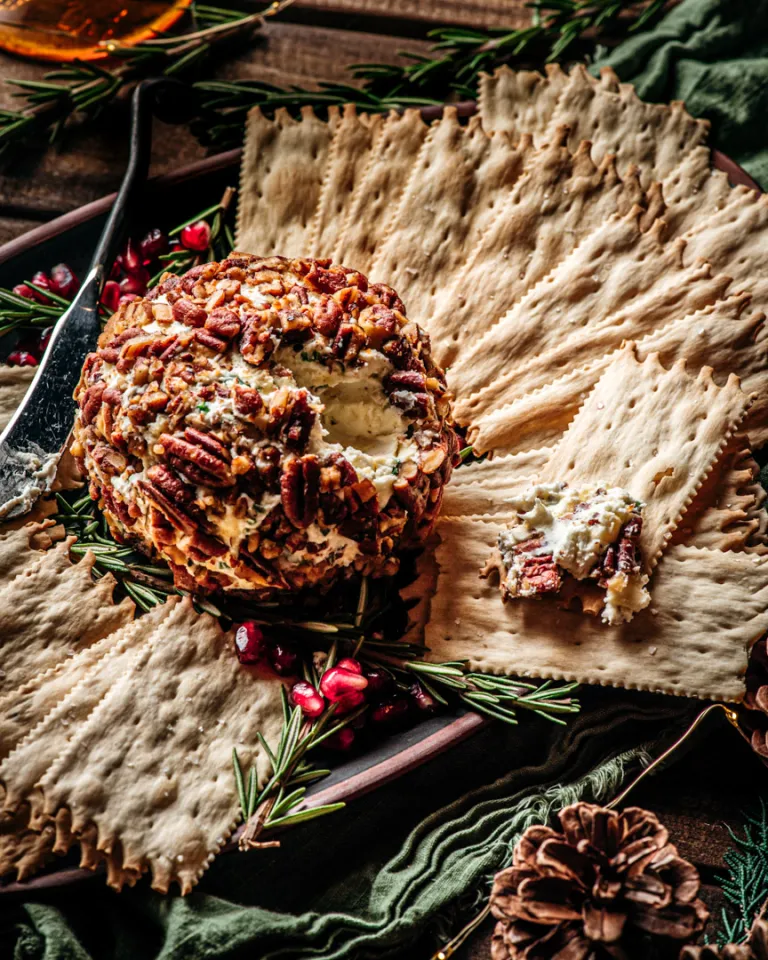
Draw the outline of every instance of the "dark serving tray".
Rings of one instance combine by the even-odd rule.
[[[308,790],[305,806],[309,807],[358,797],[410,771],[441,753],[454,747],[486,726],[490,722],[478,714],[458,711],[433,717],[406,731],[395,733],[364,754],[339,763],[328,777]],[[116,196],[112,194],[71,211],[20,236],[0,247],[0,286],[10,287],[30,277],[39,269],[47,270],[55,263],[66,260],[80,276],[86,272],[91,252]],[[226,187],[237,185],[241,150],[232,150],[211,157],[150,180],[144,215],[138,218],[136,232],[156,226],[168,228],[218,201]],[[24,883],[0,883],[0,895],[21,894],[68,885],[94,876],[93,872],[70,865],[53,865],[49,870]],[[718,151],[713,151],[713,165],[728,175],[731,182],[759,190],[758,185],[735,163]],[[13,347],[13,337],[9,336],[7,345],[0,340],[0,363]],[[459,104],[461,115],[469,115],[476,109],[473,103]],[[427,120],[439,115],[440,107],[423,111]]]

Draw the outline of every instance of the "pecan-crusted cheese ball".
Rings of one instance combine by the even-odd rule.
[[[235,253],[224,261],[197,266],[180,277],[167,274],[146,298],[122,305],[100,336],[99,349],[88,356],[75,397],[79,405],[72,449],[90,479],[91,497],[98,499],[115,537],[169,562],[178,586],[198,592],[247,591],[264,599],[356,574],[391,574],[398,568],[397,549],[423,541],[436,517],[457,450],[443,372],[432,361],[428,336],[407,317],[395,291],[327,260],[263,258]]]

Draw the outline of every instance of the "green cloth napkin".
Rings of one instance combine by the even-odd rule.
[[[623,81],[634,83],[640,98],[656,102],[683,100],[691,114],[712,121],[710,145],[722,151],[742,166],[764,188],[768,188],[768,0],[686,0],[671,11],[653,30],[639,33],[596,62],[595,69],[605,65],[612,66]]]
[[[521,830],[579,797],[608,800],[617,790],[628,762],[643,752],[645,743],[680,730],[698,706],[684,701],[605,690],[586,690],[583,714],[564,730],[527,716],[515,730],[493,726],[456,749],[329,818],[297,827],[284,834],[282,850],[220,856],[195,892],[185,899],[156,895],[145,882],[116,896],[99,877],[78,886],[11,901],[0,897],[0,960],[218,960],[288,958],[355,960],[371,957],[428,957],[445,930],[453,906],[468,896],[483,900],[489,876],[506,862]],[[712,142],[768,186],[768,0],[685,0],[652,30],[637,35],[603,59],[648,100],[684,99],[691,113],[713,121]]]

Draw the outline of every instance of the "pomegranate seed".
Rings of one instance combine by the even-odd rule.
[[[60,263],[52,268],[50,276],[50,288],[55,293],[67,299],[72,299],[78,290],[80,285],[77,277],[68,265],[64,263]]]
[[[31,367],[35,366],[39,363],[32,353],[22,350],[18,350],[10,353],[7,359],[8,364],[14,366],[27,366]]]
[[[299,706],[305,716],[313,719],[319,717],[325,711],[325,702],[318,692],[310,683],[304,681],[300,681],[293,685],[290,696],[291,703],[295,706]]]
[[[295,675],[299,672],[300,660],[298,652],[292,647],[280,642],[276,642],[271,645],[268,650],[268,655],[271,666],[276,673],[281,676],[286,676]]]
[[[119,256],[113,263],[110,271],[108,279],[113,280],[119,280],[122,275],[121,260]]]
[[[365,694],[361,691],[352,691],[335,700],[335,715],[340,716],[345,715],[360,706],[365,702]]]
[[[327,738],[322,744],[333,750],[344,751],[351,749],[355,739],[355,734],[353,730],[348,727],[344,727]]]
[[[434,697],[427,692],[418,682],[414,682],[409,689],[409,696],[416,709],[422,713],[431,714],[435,712],[437,708],[437,702]]]
[[[179,238],[182,246],[188,249],[196,251],[203,251],[207,249],[210,243],[211,233],[210,225],[202,219],[184,227],[180,234]]]
[[[324,673],[320,681],[320,691],[330,702],[337,702],[350,693],[361,691],[367,687],[368,681],[363,675],[339,666],[335,666]]]
[[[370,667],[366,668],[365,675],[368,680],[368,692],[369,696],[375,699],[380,699],[386,696],[391,692],[394,685],[394,679],[388,671],[380,667]]]
[[[122,253],[117,258],[124,271],[129,274],[134,274],[144,269],[142,258],[133,240],[129,238]]]
[[[41,354],[44,353],[48,346],[53,331],[53,327],[46,327],[43,331],[40,337],[39,346],[39,350]]]
[[[409,711],[409,706],[408,701],[402,698],[396,698],[380,704],[373,708],[370,715],[371,722],[378,725],[387,726],[394,725],[404,719],[407,715]]]
[[[182,244],[178,242],[174,242],[170,248],[170,252],[177,252],[186,249]]]
[[[112,311],[117,311],[121,294],[120,285],[114,280],[107,280],[101,294],[101,300],[102,304]]]
[[[235,635],[235,647],[237,656],[241,664],[251,664],[257,662],[263,655],[265,648],[265,638],[259,626],[253,622],[249,621],[238,624]]]
[[[49,276],[43,271],[37,271],[32,278],[32,283],[37,287],[47,290],[53,289]],[[38,293],[38,296],[42,297],[41,302],[50,303],[50,299]]]
[[[26,284],[19,284],[13,287],[13,292],[18,296],[43,304],[50,304],[50,300],[42,294],[28,285]]]
[[[168,247],[168,240],[165,234],[158,228],[153,228],[144,236],[139,245],[139,253],[144,265],[167,251]]]
[[[146,292],[150,277],[149,273],[145,268],[141,267],[136,271],[131,273],[121,280],[119,285],[120,289],[123,294],[134,294],[142,297]]]
[[[362,675],[363,672],[361,664],[356,660],[352,658],[343,658],[334,665],[343,669]]]

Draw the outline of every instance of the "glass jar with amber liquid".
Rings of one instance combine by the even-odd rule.
[[[190,5],[191,0],[0,0],[0,47],[10,52],[32,58],[57,61],[98,59],[107,55],[103,44],[111,41],[128,46],[157,35],[171,27]]]

